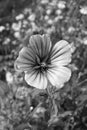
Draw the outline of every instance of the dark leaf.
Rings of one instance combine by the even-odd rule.
[[[6,95],[7,93],[8,95],[9,89],[8,85],[4,82],[0,80],[0,97],[5,97]]]
[[[31,130],[31,126],[27,123],[23,123],[14,128],[14,130],[25,130],[23,129]]]

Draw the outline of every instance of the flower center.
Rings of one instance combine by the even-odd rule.
[[[34,66],[34,69],[42,73],[46,72],[49,67],[50,61],[48,57],[44,57],[40,58],[41,57],[36,56],[36,62]]]
[[[41,62],[40,65],[40,71],[43,72],[47,70],[47,64],[45,62]]]
[[[43,62],[39,65],[43,68],[45,68],[47,66],[45,62]]]
[[[46,63],[47,62],[41,62],[39,63],[33,68],[40,71],[41,72],[42,72],[46,71],[48,67]]]

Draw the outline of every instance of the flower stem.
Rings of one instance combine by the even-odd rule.
[[[56,117],[58,113],[58,108],[53,95],[52,92],[52,85],[50,84],[48,84],[47,88],[47,92],[52,104],[53,108],[53,113]]]

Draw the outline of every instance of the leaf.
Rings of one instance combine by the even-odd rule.
[[[33,114],[33,118],[44,118],[44,116],[46,109],[42,107],[37,107],[34,112]]]
[[[61,120],[64,118],[71,115],[71,111],[67,111],[63,113],[58,115],[59,116],[55,115],[52,115],[50,120],[48,122],[48,126],[54,125],[52,126],[60,125],[60,124],[64,125],[63,121]]]
[[[9,92],[9,88],[7,84],[4,82],[0,80],[0,97],[5,97],[8,92]]]
[[[41,93],[45,94],[47,92],[44,90],[38,89],[34,88],[36,89],[33,89],[32,94],[32,98],[34,98]]]
[[[86,102],[87,104],[87,94],[82,94],[76,98],[77,103],[78,101],[78,106],[82,105]]]
[[[79,83],[78,82],[78,87],[87,87],[87,79],[85,79],[85,80]]]
[[[13,130],[25,130],[23,129],[31,130],[31,126],[27,123],[23,123],[21,124],[14,128],[16,129]]]
[[[52,115],[50,120],[48,122],[48,126],[54,125],[54,127],[57,123],[58,125],[59,120],[57,116],[56,115]]]

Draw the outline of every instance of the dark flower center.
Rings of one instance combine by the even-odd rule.
[[[40,68],[41,72],[42,72],[47,70],[47,64],[44,62],[43,62],[40,64]]]
[[[37,70],[42,73],[46,71],[47,71],[48,67],[49,69],[50,59],[46,57],[45,59],[44,57],[42,58],[36,57],[36,62],[34,66],[34,69]]]
[[[42,63],[38,63],[35,68],[41,72],[43,72],[47,70],[48,68],[48,66],[46,62],[40,62]]]
[[[39,65],[43,68],[45,68],[47,66],[45,62],[43,62]]]

